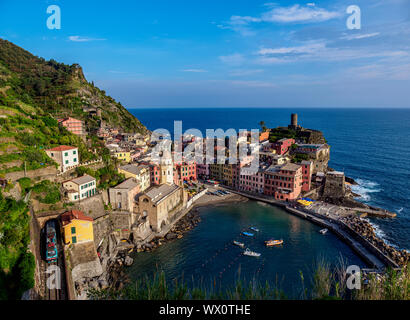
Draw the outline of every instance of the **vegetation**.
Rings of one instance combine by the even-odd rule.
[[[78,176],[83,176],[81,175],[87,174],[94,177],[98,180],[98,187],[101,189],[107,189],[115,186],[125,180],[125,176],[117,171],[114,163],[108,163],[104,167],[97,170],[93,170],[90,168],[80,166],[76,168],[76,172]]]
[[[48,204],[55,204],[61,200],[61,196],[59,188],[57,183],[54,183],[48,180],[44,180],[32,187],[32,189],[33,193],[37,194],[36,199],[43,203]]]
[[[297,132],[294,130],[286,128],[279,128],[281,127],[277,128],[271,129],[269,139],[270,142],[272,143],[276,142],[281,139],[286,138],[291,138],[296,139],[297,135]]]
[[[410,300],[410,281],[409,266],[401,271],[388,270],[384,275],[379,277],[370,275],[363,283],[360,290],[351,290],[346,287],[347,274],[343,271],[347,269],[342,261],[338,267],[333,268],[323,261],[319,261],[317,265],[309,286],[305,287],[304,275],[300,272],[300,295],[293,297],[286,296],[279,286],[268,283],[262,284],[255,280],[245,283],[238,278],[234,286],[223,289],[216,287],[216,280],[211,287],[202,285],[204,283],[192,281],[192,285],[188,285],[187,281],[176,281],[169,283],[166,279],[164,272],[156,273],[152,278],[145,276],[121,290],[108,289],[102,290],[92,290],[88,292],[90,299],[107,300],[127,299],[132,300],[194,300],[198,299],[239,300],[273,300],[282,299],[327,300]]]
[[[99,89],[92,84],[86,81],[81,68],[78,64],[68,65],[51,60],[47,61],[42,58],[37,57],[8,41],[0,39],[0,106],[12,108],[18,107],[28,113],[45,115],[50,114],[54,117],[70,115],[85,121],[90,128],[96,128],[98,124],[97,118],[83,111],[84,107],[99,107],[102,113],[102,119],[111,126],[121,128],[130,132],[145,132],[146,128],[118,102],[106,95],[105,91]]]
[[[23,292],[34,286],[34,274],[35,264],[33,255],[27,251],[30,242],[29,227],[30,216],[28,214],[28,209],[26,204],[21,201],[18,202],[12,199],[4,198],[0,191],[0,300],[8,299],[13,300],[20,299]]]

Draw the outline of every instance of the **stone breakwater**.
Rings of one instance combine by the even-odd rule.
[[[358,217],[353,215],[339,219],[348,226],[353,230],[365,238],[383,253],[399,265],[399,266],[404,267],[410,262],[410,253],[405,250],[398,250],[391,246],[387,244],[381,239],[377,236],[373,227],[369,222]]]

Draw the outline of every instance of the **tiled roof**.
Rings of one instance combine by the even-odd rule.
[[[95,181],[95,178],[89,175],[86,174],[82,176],[71,180],[70,181],[77,184],[77,185],[81,185],[90,182]]]
[[[50,149],[45,150],[48,151],[61,151],[59,152],[66,151],[76,149],[78,148],[76,147],[74,147],[63,145]]]
[[[93,219],[92,218],[85,215],[82,211],[76,210],[70,210],[72,211],[68,211],[61,215],[61,219],[63,226],[67,225],[68,224],[73,220],[78,220],[93,221]]]
[[[177,185],[173,185],[163,184],[162,186],[156,187],[151,188],[151,189],[144,194],[150,198],[151,198],[152,202],[157,203],[158,203],[179,188]]]
[[[126,189],[130,190],[140,185],[139,184],[134,178],[130,178],[113,188],[116,189]]]

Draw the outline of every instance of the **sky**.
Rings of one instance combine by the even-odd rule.
[[[325,108],[342,107],[352,108],[373,107],[410,108],[410,0],[337,0],[307,1],[277,0],[273,2],[254,0],[160,0],[84,1],[72,0],[26,1],[0,0],[0,38],[6,39],[38,56],[70,64],[77,63],[82,66],[87,80],[94,83],[128,108],[157,107],[311,107]],[[55,4],[61,9],[61,29],[47,28],[47,20],[51,15],[46,8]],[[359,6],[361,13],[361,29],[349,29],[347,23],[350,16],[346,9],[352,5]]]

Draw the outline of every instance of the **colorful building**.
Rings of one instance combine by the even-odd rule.
[[[174,184],[179,185],[185,181],[196,181],[197,179],[197,171],[196,162],[183,162],[178,164],[174,164]]]
[[[302,161],[302,162],[298,164],[302,166],[302,181],[303,179],[302,190],[303,192],[307,192],[310,191],[311,187],[312,176],[313,172],[313,162],[311,161]]]
[[[209,164],[197,164],[197,177],[204,180],[208,180],[210,177],[209,168]]]
[[[65,212],[65,213],[61,215],[61,219],[63,231],[63,238],[65,244],[74,244],[81,243],[89,241],[94,241],[93,228],[93,219],[85,215],[82,211],[76,210]]]
[[[127,163],[131,162],[131,153],[127,151],[123,151],[117,150],[112,153],[113,156],[119,160],[122,161],[129,162]]]
[[[294,143],[295,145],[295,141],[294,139],[284,138],[277,141],[277,142],[273,144],[273,147],[276,152],[276,154],[281,155],[285,154]]]
[[[297,199],[301,193],[303,181],[302,174],[302,166],[296,164],[290,163],[280,166],[271,166],[264,172],[265,176],[264,187],[264,192],[266,195],[273,196],[276,200],[289,201]]]
[[[150,174],[150,170],[149,166],[145,165],[137,165],[131,164],[123,166],[122,166],[117,169],[120,174],[124,174],[126,179],[132,178],[139,182],[140,186],[139,188],[141,193],[142,192],[143,192],[150,187],[151,183]]]
[[[74,134],[79,135],[83,135],[84,133],[83,122],[80,120],[75,119],[70,117],[66,117],[68,118],[58,119],[58,123],[66,128],[66,129]]]
[[[93,196],[97,194],[96,183],[96,179],[93,177],[86,174],[86,175],[67,181],[62,184],[67,191],[67,195],[70,201],[79,201]]]
[[[251,170],[251,166],[247,166],[240,169],[239,180],[239,190],[242,191],[253,193],[263,194],[264,192],[264,171],[259,169],[255,170]]]
[[[269,138],[270,132],[268,131],[263,132],[261,133],[259,138],[259,142],[261,142],[261,143],[269,140]]]
[[[64,172],[71,168],[72,167],[77,166],[79,163],[79,159],[78,148],[69,146],[62,145],[51,149],[45,150],[46,154],[58,164],[59,168],[60,171]]]

